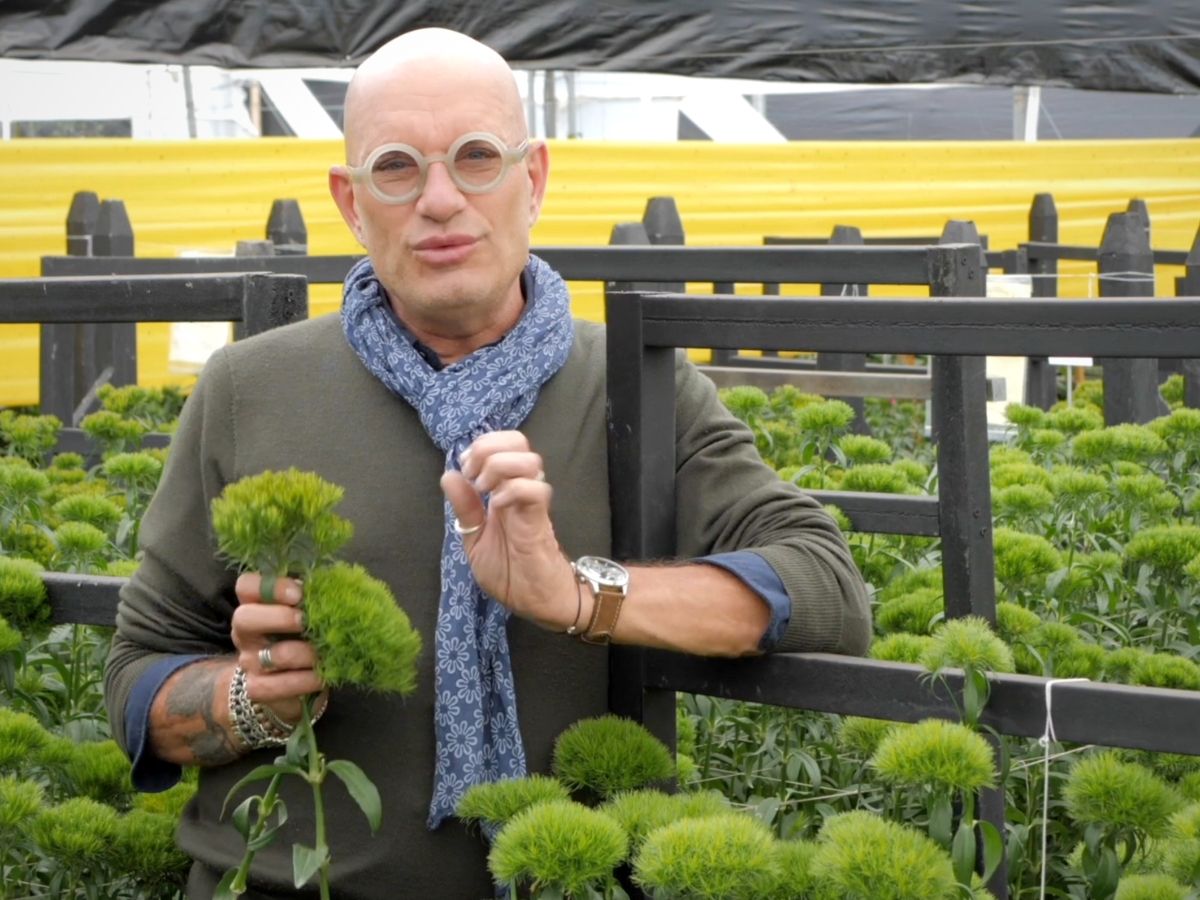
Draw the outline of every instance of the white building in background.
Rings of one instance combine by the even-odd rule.
[[[517,74],[533,133],[544,137],[653,141],[700,139],[742,143],[767,143],[799,139],[841,140],[954,139],[1158,138],[1200,136],[1200,95],[1162,95],[965,85],[881,85],[801,84],[629,73],[526,71]],[[0,138],[94,135],[145,139],[240,138],[282,134],[308,138],[339,138],[342,100],[350,68],[229,70],[203,66],[0,60]]]

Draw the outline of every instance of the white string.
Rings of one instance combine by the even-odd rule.
[[[1049,679],[1045,686],[1045,705],[1046,715],[1044,732],[1038,743],[1043,747],[1043,764],[1044,768],[1041,846],[1040,888],[1039,899],[1045,900],[1046,888],[1048,829],[1051,747],[1056,738],[1052,716],[1052,689],[1057,684],[1076,682],[1086,682],[1091,679],[1081,678]]]

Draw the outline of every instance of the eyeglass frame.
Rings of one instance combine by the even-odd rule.
[[[369,192],[380,202],[390,205],[402,205],[415,201],[423,192],[426,184],[430,165],[437,162],[443,163],[451,180],[463,193],[480,194],[493,192],[501,185],[512,166],[524,160],[534,145],[528,138],[515,147],[508,147],[497,135],[487,132],[470,132],[461,136],[452,143],[445,153],[427,155],[411,145],[398,142],[381,145],[372,151],[361,166],[344,165],[339,167],[355,182],[366,185]],[[454,158],[461,147],[474,140],[482,140],[490,142],[500,149],[502,164],[500,172],[492,182],[482,186],[477,186],[461,180],[454,165]],[[408,154],[417,162],[419,173],[415,188],[407,194],[397,197],[384,193],[375,183],[371,176],[374,165],[380,157],[389,152],[402,152]]]

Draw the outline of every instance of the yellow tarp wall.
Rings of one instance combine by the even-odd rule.
[[[1052,192],[1059,212],[1061,242],[1097,245],[1109,212],[1122,211],[1132,196],[1149,204],[1155,248],[1188,249],[1200,218],[1200,140],[1142,141],[803,143],[733,146],[699,142],[660,144],[571,141],[551,142],[551,184],[543,215],[532,236],[535,244],[604,245],[614,223],[639,220],[648,196],[675,196],[690,245],[758,245],[764,235],[826,235],[835,223],[857,225],[868,236],[937,234],[947,219],[972,219],[994,249],[1012,248],[1027,237],[1028,208],[1035,193]],[[73,193],[84,189],[124,202],[132,222],[138,256],[174,256],[185,250],[229,254],[238,239],[261,238],[272,199],[297,198],[306,220],[313,255],[358,252],[326,193],[327,166],[340,160],[339,142],[261,139],[249,141],[12,140],[0,143],[0,277],[38,276],[40,256],[65,252],[65,216]],[[0,406],[37,402],[37,329],[33,326],[0,326]],[[139,326],[139,379],[148,385],[167,382],[167,324]],[[599,286],[579,285],[573,294],[577,314],[601,318]],[[335,287],[317,287],[310,296],[314,314],[334,310],[340,297]],[[1078,296],[1096,292],[1092,281],[1082,277],[1063,281],[1060,291]],[[1158,291],[1171,294],[1177,269],[1161,268]]]

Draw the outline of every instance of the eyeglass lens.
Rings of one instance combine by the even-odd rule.
[[[391,197],[402,197],[417,191],[423,176],[423,164],[432,161],[443,161],[450,169],[453,179],[462,186],[479,189],[489,187],[502,176],[505,166],[504,150],[497,143],[484,139],[473,139],[454,150],[453,159],[444,159],[439,156],[424,158],[416,151],[412,153],[394,149],[383,154],[375,161],[370,174],[372,181],[381,192]]]

